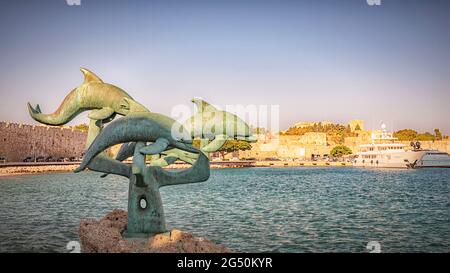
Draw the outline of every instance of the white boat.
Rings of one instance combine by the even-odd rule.
[[[357,153],[353,162],[353,165],[357,167],[394,168],[416,168],[435,167],[450,168],[450,157],[448,153],[437,151],[439,150],[425,150],[420,148],[420,142],[412,143],[411,142],[412,150],[407,150],[407,145],[400,143],[396,143],[397,138],[393,137],[392,133],[388,133],[384,124],[383,123],[381,133],[377,134],[377,133],[372,134],[372,143],[370,144],[360,145],[360,152]]]
[[[438,167],[446,168],[450,168],[450,157],[448,153],[442,152],[435,150],[424,150],[420,151],[416,151],[418,153],[422,152],[423,154],[414,166],[412,166],[413,168]]]

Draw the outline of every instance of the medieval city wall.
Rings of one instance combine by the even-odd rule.
[[[26,157],[31,156],[37,157],[38,156],[73,157],[80,157],[84,151],[87,134],[86,132],[68,127],[55,127],[40,125],[30,125],[4,122],[0,122],[0,157],[6,157],[9,162],[16,162],[23,161]]]
[[[87,133],[70,127],[56,127],[41,125],[30,125],[4,122],[0,122],[0,157],[6,157],[9,162],[20,162],[28,156],[39,157],[37,156],[73,157],[77,157],[81,156],[85,149],[85,144]],[[327,142],[326,134],[313,132],[300,136],[286,136],[282,135],[275,138],[269,138],[264,135],[260,135],[257,143],[252,143],[252,150],[246,151],[240,151],[229,155],[241,158],[255,158],[261,160],[268,158],[287,158],[310,159],[312,154],[319,155],[329,154],[334,145],[329,145]],[[347,137],[345,140],[345,145],[351,148],[354,153],[359,152],[359,145],[370,143],[370,132],[361,131],[357,137]],[[441,141],[421,141],[422,148],[427,149],[434,149],[450,153],[450,140],[443,140]],[[404,144],[409,145],[409,142],[403,142]]]

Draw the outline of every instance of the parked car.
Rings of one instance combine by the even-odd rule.
[[[36,158],[36,162],[45,162],[45,157],[43,156],[39,156]]]
[[[26,157],[24,160],[23,158],[23,162],[34,162],[35,161],[35,157],[33,156],[30,156]]]
[[[59,159],[58,158],[53,156],[49,156],[45,158],[45,162],[55,162]]]
[[[64,162],[65,160],[65,158],[63,157],[60,157],[56,158],[56,161],[59,162]]]
[[[74,162],[72,161],[77,161],[77,158],[75,157],[71,157],[67,159],[69,160],[68,161]]]
[[[7,162],[7,158],[3,156],[1,156],[0,159],[0,163],[6,163]]]

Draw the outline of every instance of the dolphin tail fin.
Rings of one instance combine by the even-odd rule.
[[[80,164],[74,171],[74,173],[78,173],[86,169],[88,164],[89,164],[90,161],[86,161],[85,158],[84,158],[82,162]]]
[[[37,114],[40,114],[41,112],[39,105],[36,106],[36,109],[32,107],[33,106],[29,103],[27,103],[28,109],[31,116],[33,117]]]
[[[166,139],[162,138],[158,138],[153,144],[150,144],[139,150],[140,153],[147,155],[151,155],[158,154],[165,150],[168,146],[169,145],[169,141]]]

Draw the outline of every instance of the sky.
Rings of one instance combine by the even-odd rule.
[[[345,124],[352,119],[364,119],[368,129],[377,128],[383,120],[391,131],[407,128],[430,132],[437,128],[450,135],[450,0],[382,0],[380,6],[369,6],[365,0],[334,1],[330,0],[288,1],[240,0],[131,1],[81,0],[81,6],[68,6],[65,0],[40,1],[2,0],[0,6],[0,120],[36,124],[28,115],[26,103],[40,104],[42,111],[50,113],[56,110],[66,94],[84,81],[78,68],[87,67],[107,82],[119,86],[152,111],[170,115],[175,105],[190,105],[191,98],[200,97],[216,105],[279,105],[280,129],[286,129],[295,122],[326,120]],[[70,123],[75,124],[87,121],[85,114]]]

